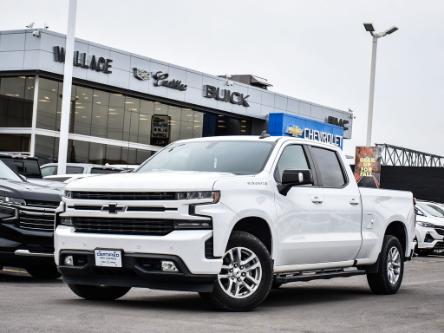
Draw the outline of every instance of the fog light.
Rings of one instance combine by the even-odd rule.
[[[67,266],[74,266],[74,259],[72,255],[67,255],[69,256],[65,256],[64,260],[64,264]]]
[[[179,271],[174,262],[170,261],[161,261],[161,267],[162,271],[167,272],[177,272]]]

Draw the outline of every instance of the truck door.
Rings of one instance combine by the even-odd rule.
[[[361,245],[361,203],[359,190],[353,179],[349,179],[349,175],[336,151],[315,146],[306,146],[290,144],[284,148],[276,166],[275,177],[278,184],[285,169],[310,169],[315,179],[314,186],[296,186],[290,189],[286,196],[277,193],[278,212],[280,216],[278,222],[279,241],[280,247],[277,265],[321,264],[354,260]]]

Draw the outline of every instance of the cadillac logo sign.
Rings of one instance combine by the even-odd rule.
[[[150,76],[150,73],[148,71],[141,69],[137,68],[133,68],[133,74],[135,78],[142,81],[149,80]]]

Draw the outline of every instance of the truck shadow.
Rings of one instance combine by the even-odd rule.
[[[305,306],[308,304],[339,302],[350,299],[355,299],[361,297],[371,297],[372,295],[368,289],[364,287],[329,287],[289,286],[276,290],[272,290],[269,296],[263,304],[258,307],[256,311],[262,311],[282,307],[293,306]],[[147,310],[162,311],[182,311],[198,313],[204,311],[217,312],[206,305],[197,294],[193,293],[185,294],[181,293],[177,294],[172,293],[171,295],[140,296],[140,294],[136,296],[129,295],[128,297],[112,302],[95,302],[78,299],[60,300],[63,304],[85,304],[86,301],[91,307],[95,303],[101,307],[109,307],[115,309]]]
[[[31,284],[35,283],[54,284],[54,283],[59,284],[63,283],[61,279],[37,279],[33,278],[28,274],[24,271],[20,270],[0,270],[0,283],[14,283]]]

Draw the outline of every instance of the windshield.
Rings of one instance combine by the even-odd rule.
[[[6,165],[6,164],[1,161],[0,162],[0,179],[4,179],[16,181],[23,181],[18,175],[7,166]]]
[[[432,207],[426,204],[421,203],[417,203],[418,207],[422,209],[427,215],[435,217],[444,218],[444,215],[440,212]]]
[[[255,174],[259,173],[263,168],[273,147],[273,143],[269,142],[241,141],[197,141],[193,142],[182,142],[170,145],[145,162],[136,172],[144,172],[165,170],[184,171],[221,172],[231,173],[240,175]]]

